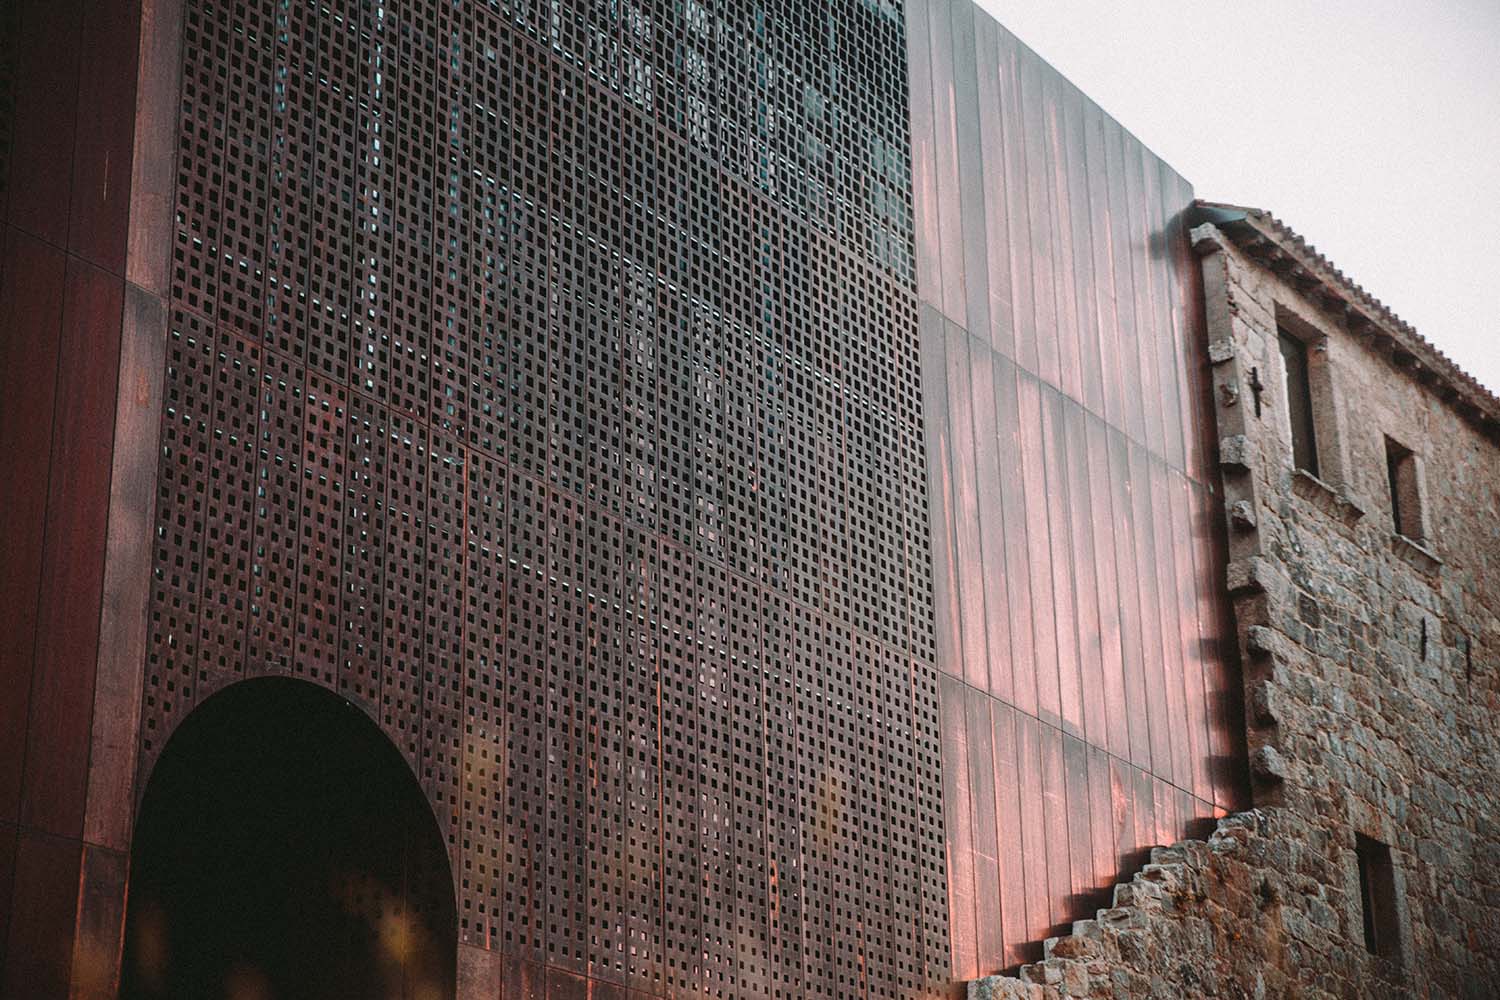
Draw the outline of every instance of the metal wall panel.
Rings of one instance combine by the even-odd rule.
[[[65,51],[76,51],[79,61],[77,87],[77,113],[72,161],[71,197],[68,214],[68,249],[109,274],[121,275],[124,271],[130,203],[133,137],[135,122],[137,48],[142,4],[136,3],[85,4],[80,41]],[[48,52],[48,59],[56,59],[60,53]]]
[[[1218,541],[1212,530],[1213,474],[1204,457],[1211,416],[1205,407],[1200,306],[1180,215],[1192,199],[1190,187],[1058,74],[966,0],[929,0],[909,11],[916,254],[921,320],[937,663],[942,676],[942,738],[953,976],[965,981],[1036,957],[1042,939],[1092,911],[1152,844],[1174,840],[1241,802],[1235,668],[1223,643]]]
[[[89,842],[91,748],[95,737],[96,665],[123,635],[106,604],[104,569],[109,552],[120,547],[108,529],[119,467],[114,449],[124,326],[126,219],[132,204],[132,136],[140,3],[97,4],[28,2],[8,4],[0,21],[0,245],[0,447],[7,463],[0,498],[7,552],[0,562],[0,592],[12,610],[0,649],[0,681],[7,692],[0,731],[0,996],[97,996],[100,955],[107,978],[117,949],[124,888],[123,857],[110,845]],[[131,392],[150,399],[149,382],[126,382]],[[143,573],[139,565],[131,586],[140,593]]]
[[[63,840],[22,829],[16,847],[7,960],[0,983],[0,994],[9,997],[64,997],[69,995],[77,908],[82,847],[77,840]]]
[[[903,12],[891,2],[765,4],[387,0],[212,4],[185,4],[172,284],[161,420],[161,469],[140,748],[144,775],[183,716],[212,691],[248,676],[284,672],[338,690],[375,717],[415,769],[450,843],[463,943],[503,958],[464,958],[464,980],[514,996],[918,997],[948,989],[948,938],[914,262]],[[981,613],[965,637],[987,641]]]
[[[0,278],[0,322],[10,334],[0,339],[0,372],[5,375],[4,392],[0,394],[0,445],[17,473],[0,479],[0,499],[8,525],[7,559],[0,560],[0,593],[13,612],[0,652],[0,681],[11,694],[4,701],[0,726],[0,822],[19,822],[40,594],[53,436],[38,429],[50,426],[55,408],[67,258],[62,252],[23,232],[4,229],[4,263]]]
[[[64,285],[57,385],[51,424],[51,450],[41,575],[38,590],[28,732],[20,816],[21,825],[62,837],[77,838],[82,832],[87,785],[88,752],[109,494],[110,442],[112,437],[122,301],[120,279],[70,255]]]
[[[57,247],[67,247],[76,132],[79,110],[77,105],[85,2],[73,0],[55,3],[39,1],[9,4],[16,42],[6,53],[13,111],[8,125],[5,184],[8,196],[7,223]]]
[[[181,719],[210,692],[247,676],[284,672],[337,690],[377,719],[416,772],[450,844],[464,944],[497,957],[464,966],[506,996],[920,996],[1024,959],[1158,842],[1240,801],[1234,664],[1226,659],[1196,288],[1180,216],[1191,188],[1049,67],[963,0],[739,3],[374,0],[216,4],[188,0],[95,12],[76,3],[15,5],[0,84],[17,98],[0,128],[5,315],[41,339],[13,338],[27,394],[8,392],[1,429],[53,483],[56,454],[74,455],[52,489],[11,498],[28,526],[4,582],[23,618],[96,610],[137,557],[105,528],[139,508],[153,512],[142,679],[111,658],[106,690],[93,688],[94,645],[136,649],[129,612],[83,629],[23,629],[4,666],[47,731],[5,760],[0,837],[13,913],[42,890],[34,825],[122,850],[129,810],[83,769],[88,747],[116,744],[120,701],[138,703],[143,775]],[[85,364],[84,336],[119,328],[123,300],[132,319],[118,377],[137,380],[161,422],[141,441],[115,441],[115,366]],[[56,870],[93,885],[74,924],[107,945],[124,885],[76,851]],[[38,444],[24,425],[74,397],[76,421]],[[134,119],[136,33],[146,23],[150,57]],[[112,490],[155,463],[154,501]],[[13,947],[65,913],[0,930]]]

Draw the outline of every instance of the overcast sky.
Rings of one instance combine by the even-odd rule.
[[[1199,197],[1268,209],[1313,244],[1337,266],[1492,390],[1500,391],[1500,0],[1299,0],[979,0],[980,4],[1188,179]]]

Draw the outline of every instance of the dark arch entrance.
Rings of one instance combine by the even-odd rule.
[[[365,714],[332,692],[300,680],[263,678],[241,682],[209,698],[181,723],[156,763],[141,805],[133,843],[121,997],[135,1000],[173,998],[447,1000],[455,994],[456,922],[450,868],[439,828],[412,773],[398,751]]]

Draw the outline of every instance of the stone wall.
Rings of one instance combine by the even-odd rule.
[[[1148,867],[1115,890],[1115,906],[1046,945],[1045,960],[1022,969],[1020,978],[971,983],[970,997],[1496,997],[1500,992],[1500,448],[1433,388],[1392,360],[1387,333],[1357,334],[1303,270],[1265,266],[1207,224],[1193,233],[1203,270],[1230,557],[1228,577],[1245,671],[1247,729],[1257,810],[1223,819],[1210,839],[1156,850]],[[1320,467],[1318,477],[1294,469],[1278,325],[1308,343]],[[1367,951],[1356,833],[1389,845],[1394,876],[1394,935],[1384,957]],[[1422,514],[1421,542],[1395,534],[1386,458],[1387,435],[1416,454]]]

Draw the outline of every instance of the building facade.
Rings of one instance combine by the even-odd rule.
[[[1274,219],[1194,199],[1190,185],[967,0],[829,3],[192,0],[26,1],[5,9],[0,372],[8,623],[0,669],[0,995],[9,996],[929,997],[973,995],[1490,996],[1497,981],[1495,651],[1500,645],[1500,405]]]
[[[1039,942],[1107,900],[1110,887],[1156,843],[1170,843],[1242,804],[1244,791],[1236,652],[1228,645],[1209,411],[1197,276],[1184,228],[1193,193],[1186,182],[1001,27],[966,4],[932,3],[907,7],[919,314],[941,726],[951,955],[956,978],[966,980],[1034,958]]]
[[[1494,650],[1500,539],[1500,441],[1496,400],[1280,221],[1262,211],[1200,202],[1192,214],[1192,243],[1202,270],[1229,558],[1226,576],[1242,658],[1254,809],[1221,819],[1207,837],[1154,849],[1142,870],[1114,890],[1111,905],[1045,944],[1045,960],[973,985],[976,997],[1490,997],[1500,983],[1500,911],[1495,891],[1497,718]]]

